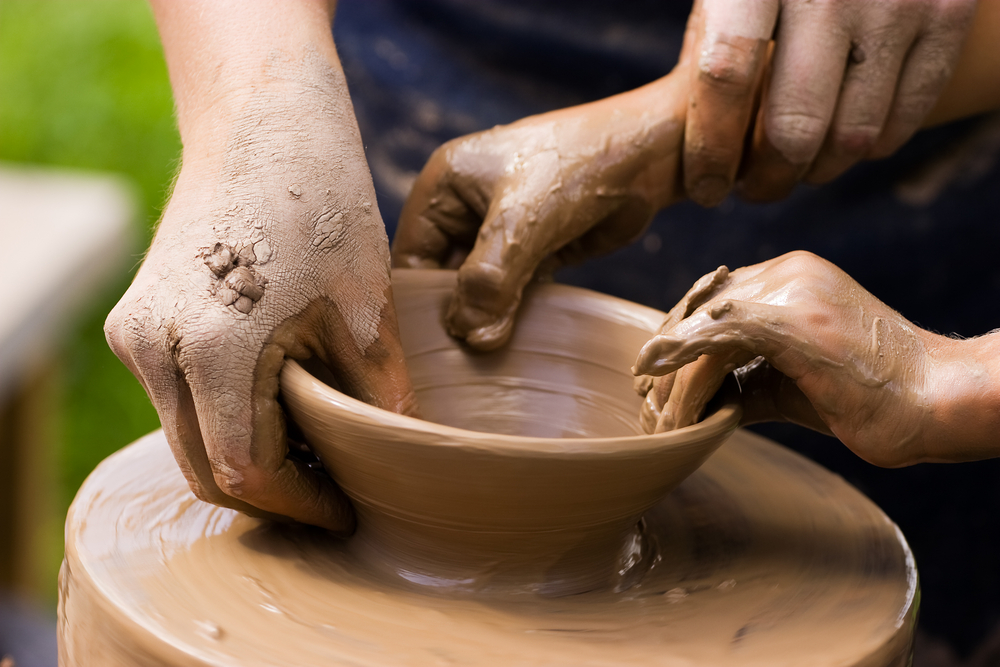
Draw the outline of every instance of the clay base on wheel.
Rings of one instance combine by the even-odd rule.
[[[60,580],[60,664],[64,667],[135,665],[768,665],[906,665],[917,612],[916,570],[903,536],[879,509],[836,475],[760,437],[739,431],[714,457],[644,517],[646,534],[659,550],[643,579],[626,591],[608,590],[558,598],[524,594],[486,599],[450,596],[430,586],[380,578],[351,556],[344,544],[306,527],[270,524],[202,503],[191,495],[159,431],[107,459],[84,484],[67,517],[66,558]]]

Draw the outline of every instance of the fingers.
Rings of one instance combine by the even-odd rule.
[[[481,210],[469,205],[455,186],[452,164],[454,147],[447,143],[433,154],[421,172],[403,208],[392,246],[392,266],[411,268],[455,268],[472,246],[486,205],[474,200]]]
[[[187,462],[199,462],[203,456],[207,457],[214,485],[229,499],[210,499],[218,504],[237,507],[251,514],[284,517],[325,528],[341,535],[350,534],[354,527],[353,514],[347,499],[331,479],[287,458],[287,447],[284,418],[278,404],[278,375],[284,360],[284,351],[274,344],[265,348],[257,361],[231,359],[224,370],[213,364],[192,364],[183,362],[199,352],[191,349],[179,350],[197,421],[197,431],[186,419],[186,428],[177,431]],[[194,471],[203,487],[208,486],[199,465]]]
[[[793,329],[783,324],[786,314],[781,306],[726,299],[720,299],[703,305],[688,318],[679,323],[669,331],[655,336],[641,349],[634,368],[634,373],[660,376],[674,372],[695,361],[703,354],[720,354],[735,350],[741,350],[757,356],[775,357],[794,348]]]
[[[861,37],[855,39],[850,51],[836,110],[822,148],[807,175],[807,180],[814,183],[822,183],[833,179],[857,162],[866,157],[881,135],[889,115],[903,63],[919,28],[918,21],[906,16],[898,16],[887,7],[875,3],[866,12],[868,25]],[[919,125],[918,121],[908,129],[914,132]],[[923,114],[930,110],[929,104],[923,110]]]
[[[716,270],[701,277],[675,306],[669,311],[660,329],[661,333],[670,330],[678,323],[689,316],[694,310],[711,297],[727,283],[730,274],[727,266],[720,266]],[[662,408],[670,395],[674,380],[673,373],[655,379],[642,375],[637,376],[636,389],[645,398],[640,415],[640,420],[645,432],[653,433],[660,418]],[[637,369],[633,367],[632,372],[638,374]]]
[[[148,332],[159,327],[149,307],[132,299],[130,290],[110,313],[105,326],[106,336],[110,347],[141,383],[160,417],[161,425],[176,460],[193,493],[201,500],[245,511],[253,508],[228,497],[217,486],[202,442],[196,414],[189,389],[169,350],[171,331],[166,340]]]
[[[831,180],[862,159],[885,157],[899,148],[921,126],[948,81],[955,66],[976,6],[969,0],[947,2],[858,2],[824,3],[783,1],[772,60],[766,76],[750,149],[741,166],[739,190],[749,200],[775,200],[786,196],[801,178],[819,184]]]
[[[726,376],[736,370],[746,406],[743,424],[763,421],[789,421],[827,433],[831,432],[796,383],[808,365],[807,358],[796,346],[802,344],[795,333],[795,327],[784,322],[782,306],[717,298],[704,304],[692,314],[649,341],[640,352],[634,372],[663,376],[656,379],[646,398],[642,413],[642,423],[646,432],[659,432],[682,428],[694,423],[700,418],[705,406],[722,384]],[[764,358],[774,359],[782,369],[771,366]],[[649,427],[655,418],[655,430]]]
[[[851,45],[851,36],[843,22],[838,3],[795,3],[783,5],[767,86],[751,151],[740,190],[750,199],[772,199],[784,196],[807,171],[823,144],[835,110]]]
[[[650,434],[655,432],[661,416],[663,407],[668,400],[676,377],[676,372],[667,375],[655,378],[647,376],[640,376],[650,382],[646,383],[646,391],[642,393],[644,399],[640,414],[640,423],[645,433]]]
[[[446,316],[446,322],[450,334],[466,340],[469,345],[477,349],[490,350],[500,347],[509,339],[523,290],[544,258],[555,249],[517,225],[529,214],[518,205],[497,214],[487,215],[475,246],[458,272],[457,287]]]
[[[830,435],[834,435],[829,427],[822,419],[811,402],[794,381],[773,367],[762,356],[736,370],[735,374],[739,383],[743,406],[743,415],[740,425],[746,425],[768,421],[791,422]]]
[[[896,86],[894,99],[883,131],[869,153],[869,157],[876,158],[885,157],[893,153],[919,129],[935,105],[948,82],[959,58],[965,35],[975,12],[975,3],[966,1],[949,2],[939,14],[930,18],[927,26],[911,45]]]
[[[715,354],[703,356],[693,363],[684,367],[676,373],[669,397],[663,406],[655,431],[662,432],[685,427],[698,421],[706,405],[722,385],[725,378],[737,368],[751,360],[755,355],[738,349]]]
[[[398,325],[390,286],[385,290],[385,304],[378,315],[377,332],[372,341],[363,347],[356,343],[349,324],[342,316],[342,309],[328,303],[319,322],[311,327],[317,335],[317,342],[309,346],[335,374],[346,392],[359,400],[396,413],[418,416],[418,410],[399,337]]]
[[[696,309],[713,296],[728,281],[730,273],[728,268],[724,265],[701,277],[667,315],[661,328],[662,333],[689,316]]]
[[[703,206],[714,206],[721,202],[731,189],[741,160],[743,148],[768,50],[768,43],[774,30],[780,4],[777,0],[765,0],[749,3],[733,3],[726,0],[703,0],[692,17],[689,31],[693,33],[691,80],[691,91],[686,121],[683,165],[685,190],[690,198]]]
[[[552,178],[513,179],[508,190],[496,192],[484,219],[474,246],[458,273],[457,288],[446,317],[449,332],[481,350],[492,350],[502,345],[509,339],[523,290],[544,260],[568,244],[580,239],[600,221],[609,217],[623,203],[616,197],[601,198],[582,212],[577,202],[569,201],[561,185],[552,185]],[[525,174],[559,174],[561,157],[558,150],[541,150],[524,159],[521,169]]]

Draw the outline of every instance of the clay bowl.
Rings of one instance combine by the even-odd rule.
[[[643,435],[638,418],[641,403],[629,369],[639,349],[662,323],[662,312],[568,285],[543,284],[528,289],[511,342],[501,350],[477,354],[446,334],[441,322],[457,276],[450,271],[393,270],[393,288],[403,346],[424,420],[386,412],[351,398],[320,380],[324,369],[307,370],[289,361],[280,379],[287,409],[324,465],[355,504],[359,528],[349,545],[366,563],[415,584],[481,592],[525,590],[556,596],[612,586],[622,588],[649,564],[654,552],[643,532],[642,515],[695,470],[736,430],[742,412],[737,400],[726,401],[696,425],[668,433]]]

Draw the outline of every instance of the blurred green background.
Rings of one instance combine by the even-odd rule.
[[[124,266],[119,280],[82,309],[80,317],[66,333],[59,355],[51,409],[59,485],[58,507],[62,517],[83,480],[104,457],[158,426],[157,417],[140,385],[108,349],[102,329],[105,316],[128,285],[166,199],[181,150],[172,112],[172,98],[160,44],[150,9],[144,0],[0,0],[0,161],[118,172],[134,182],[139,206],[135,226],[142,241],[131,267]],[[55,572],[62,555],[61,520],[52,538],[51,603],[55,601]]]

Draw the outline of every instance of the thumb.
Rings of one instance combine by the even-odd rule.
[[[329,301],[322,326],[317,327],[320,333],[316,352],[323,362],[333,371],[346,393],[369,404],[397,413],[418,416],[418,411],[400,340],[396,311],[391,286],[384,290],[384,304],[374,324],[374,335],[363,341],[358,342],[351,325],[342,315],[342,309]]]
[[[776,369],[763,357],[758,357],[749,363],[738,369],[734,373],[739,383],[744,409],[741,425],[746,425],[764,422],[791,422],[830,435],[834,435],[819,415],[810,401],[793,380]]]

